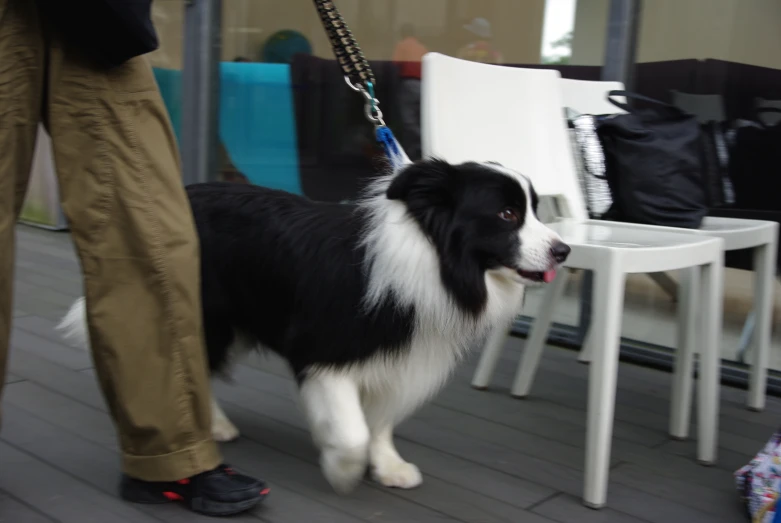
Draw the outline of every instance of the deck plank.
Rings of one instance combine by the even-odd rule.
[[[56,523],[54,520],[46,516],[37,510],[19,501],[8,494],[0,490],[0,523]]]
[[[48,465],[39,459],[12,446],[4,441],[0,441],[0,488],[27,505],[32,506],[52,519],[64,523],[145,523],[159,522],[159,519],[148,516],[134,507],[119,501],[115,496],[111,496],[99,491]]]

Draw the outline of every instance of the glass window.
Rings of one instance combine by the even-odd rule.
[[[376,174],[382,152],[375,147],[372,130],[363,117],[362,100],[346,87],[313,4],[310,0],[227,0],[223,1],[222,65],[220,107],[220,127],[222,162],[220,176],[298,192],[319,200],[339,201],[355,199],[366,178]],[[420,157],[420,60],[428,50],[485,62],[525,66],[570,68],[576,77],[599,78],[599,58],[584,60],[578,65],[570,65],[573,41],[594,30],[590,23],[577,27],[576,0],[355,0],[340,0],[336,3],[377,76],[377,95],[386,120],[412,158]]]

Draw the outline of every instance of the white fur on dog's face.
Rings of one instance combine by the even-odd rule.
[[[514,286],[553,281],[556,269],[570,251],[555,232],[541,223],[536,214],[537,198],[529,179],[517,172],[493,162],[469,162],[457,165],[433,159],[405,166],[394,174],[387,189],[388,210],[393,207],[400,217],[411,217],[421,232],[422,247],[434,247],[432,262],[436,264],[449,292],[460,293],[464,307],[478,312],[485,304],[485,291],[479,282],[480,274]],[[401,246],[411,239],[410,231],[405,231],[397,247],[391,251],[407,257],[411,251]],[[408,282],[406,272],[394,292],[403,294]],[[383,240],[387,243],[388,237],[395,237],[401,230],[395,226]],[[384,271],[377,274],[384,278]]]
[[[519,182],[524,191],[527,202],[523,224],[518,232],[519,242],[518,255],[514,267],[501,267],[498,271],[507,277],[524,285],[539,285],[539,281],[528,279],[519,274],[518,269],[530,272],[544,272],[556,269],[560,265],[551,253],[552,248],[557,244],[563,243],[560,235],[542,223],[537,216],[537,196],[529,178],[511,169],[491,162],[484,164]]]

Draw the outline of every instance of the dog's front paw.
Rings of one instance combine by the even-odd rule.
[[[368,457],[366,446],[361,446],[357,448],[332,448],[323,450],[321,456],[321,467],[325,477],[335,491],[340,494],[346,494],[352,491],[363,478],[366,471]]]
[[[212,427],[212,437],[217,442],[229,442],[238,438],[240,434],[238,429],[229,419],[222,417],[213,420]]]
[[[411,463],[400,460],[396,461],[394,460],[372,467],[372,476],[374,480],[387,487],[410,489],[419,486],[422,482],[422,475],[418,467]]]

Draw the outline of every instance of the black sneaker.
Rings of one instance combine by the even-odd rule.
[[[193,477],[171,482],[146,482],[123,475],[120,486],[120,495],[124,500],[136,503],[157,504],[178,501],[182,502],[193,511],[210,516],[227,516],[246,511],[260,502],[269,494],[270,490],[264,482],[236,472],[229,466],[223,464],[213,470],[201,473]]]

